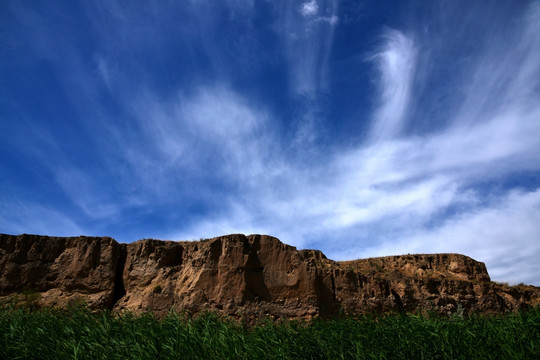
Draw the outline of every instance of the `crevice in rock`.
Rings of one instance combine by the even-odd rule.
[[[126,262],[127,254],[127,244],[119,244],[119,251],[116,268],[113,293],[113,297],[111,307],[111,311],[117,303],[121,298],[125,296],[126,292],[123,280],[123,275]]]
[[[335,299],[335,291],[332,289],[334,281],[333,280],[333,275],[331,272],[325,273],[319,269],[317,269],[315,275],[315,289],[315,293],[317,297],[317,303],[319,310],[319,315],[323,318],[327,318],[335,315],[338,305]]]
[[[401,313],[405,312],[404,306],[400,296],[396,293],[394,289],[391,289],[391,293],[394,297],[396,303],[398,307],[398,311]]]
[[[332,295],[332,299],[335,303],[336,299],[336,291],[335,278],[333,273],[331,273],[331,279]]]
[[[243,298],[244,301],[253,301],[257,302],[262,301],[271,301],[271,295],[266,285],[264,277],[264,268],[257,252],[260,248],[260,244],[258,242],[254,242],[250,249],[245,269],[244,278],[246,289]]]

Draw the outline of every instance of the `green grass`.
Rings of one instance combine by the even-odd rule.
[[[540,309],[497,317],[446,318],[411,315],[390,315],[379,317],[342,318],[328,321],[263,323],[251,329],[213,314],[206,314],[193,319],[173,314],[160,321],[150,315],[134,316],[130,314],[115,316],[109,312],[94,314],[84,308],[65,310],[44,309],[39,311],[26,309],[4,308],[0,310],[0,359],[249,359],[540,359]]]

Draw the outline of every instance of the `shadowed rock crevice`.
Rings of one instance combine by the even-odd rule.
[[[261,262],[256,253],[250,253],[246,267],[244,276],[245,280],[246,290],[243,301],[271,301],[271,296],[267,287],[265,283],[264,274],[264,268],[261,263]]]
[[[119,300],[123,298],[126,294],[126,289],[125,289],[123,277],[127,254],[127,244],[119,244],[118,249],[117,260],[115,272],[115,276],[113,294],[112,303],[110,309],[112,310]]]
[[[258,255],[261,248],[260,241],[260,237],[254,237],[250,239],[246,238],[244,239],[244,251],[247,255],[247,259],[245,267],[244,277],[245,283],[245,290],[242,301],[254,301],[259,302],[264,301],[268,302],[271,301],[271,295],[265,283],[264,272],[264,267]]]
[[[400,296],[396,293],[394,289],[391,289],[391,293],[394,297],[394,299],[398,308],[398,310],[400,313],[404,313],[405,311],[405,307],[404,309],[403,303]]]
[[[341,306],[336,299],[336,295],[335,282],[334,277],[332,273],[325,274],[324,272],[320,272],[316,277],[316,281],[314,290],[317,298],[317,304],[319,311],[319,315],[326,318],[336,315]]]

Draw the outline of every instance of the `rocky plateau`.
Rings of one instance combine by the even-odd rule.
[[[269,317],[273,319],[294,318],[332,317],[342,313],[349,314],[430,311],[445,314],[492,314],[516,311],[540,305],[540,288],[526,285],[509,286],[491,281],[484,264],[461,254],[417,254],[333,262],[318,250],[298,250],[271,236],[234,234],[198,241],[166,241],[146,239],[127,244],[119,243],[110,237],[52,237],[36,235],[0,235],[0,304],[15,303],[31,299],[38,306],[67,307],[82,303],[95,310],[108,309],[117,312],[127,310],[137,313],[149,311],[160,317],[172,310],[194,314],[204,311],[215,311],[231,317],[248,321]]]

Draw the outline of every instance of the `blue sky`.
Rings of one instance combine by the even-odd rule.
[[[0,5],[0,232],[58,235],[107,235],[125,243],[144,238],[187,240],[233,233],[265,233],[300,248],[317,248],[335,260],[409,253],[458,252],[485,262],[494,280],[540,284],[540,1],[403,1],[271,0],[99,1],[2,1]]]

